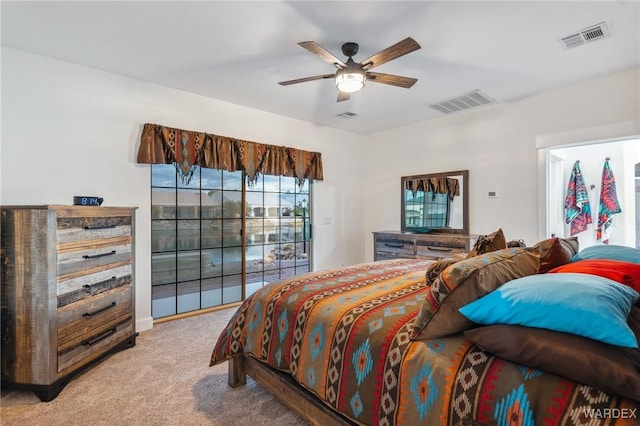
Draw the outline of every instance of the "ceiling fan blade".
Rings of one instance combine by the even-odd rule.
[[[338,90],[337,102],[339,102],[346,101],[350,99],[350,93],[344,92]]]
[[[336,76],[333,74],[324,74],[326,75],[321,75],[303,78],[298,79],[279,82],[279,84],[285,86],[300,83],[317,80],[324,79],[333,78]]]
[[[396,75],[386,74],[371,72],[367,72],[366,75],[367,81],[386,84],[395,86],[399,87],[408,88],[412,87],[418,80],[414,78],[400,76]]]
[[[346,67],[346,64],[338,59],[331,53],[317,43],[313,41],[308,41],[304,42],[299,42],[298,44],[312,53],[318,56],[325,61],[331,64],[339,69]]]
[[[421,47],[415,40],[410,37],[407,38],[385,49],[362,61],[360,63],[365,70],[371,69],[387,62],[412,52],[421,48]]]

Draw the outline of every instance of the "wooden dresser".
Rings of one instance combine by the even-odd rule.
[[[44,206],[1,206],[1,259],[2,263],[1,302],[2,340],[1,345],[2,387],[33,390],[43,402],[54,399],[74,374],[91,363],[114,351],[135,345],[134,260],[135,208],[123,207],[95,207],[48,205]]]
[[[378,232],[373,232],[374,238],[374,261],[398,258],[417,258],[432,259],[436,260],[453,256],[451,255],[468,253],[475,243],[477,236],[473,235],[456,233],[429,233],[425,234],[413,233],[405,233],[398,231],[382,231]]]

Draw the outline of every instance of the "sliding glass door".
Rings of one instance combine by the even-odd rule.
[[[246,187],[246,221],[245,246],[247,296],[265,284],[274,281],[289,278],[295,275],[310,271],[309,253],[310,229],[309,218],[309,188],[307,180],[301,189],[297,186],[293,177],[261,176],[257,184],[251,188]]]
[[[296,187],[293,177],[261,176],[257,184],[252,187],[247,186],[242,172],[229,172],[211,169],[197,169],[188,185],[178,179],[173,165],[152,165],[152,316],[156,319],[218,306],[240,301],[267,283],[310,271],[310,243],[309,186],[307,181],[302,188]]]

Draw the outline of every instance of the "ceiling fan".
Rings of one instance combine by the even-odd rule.
[[[373,68],[419,49],[420,45],[409,36],[403,40],[385,49],[358,63],[353,60],[359,49],[359,45],[353,42],[349,42],[342,45],[342,53],[349,58],[345,62],[341,61],[331,53],[314,41],[299,42],[299,45],[339,69],[335,74],[327,74],[280,82],[279,84],[284,86],[316,80],[334,78],[338,92],[337,102],[345,101],[350,99],[350,94],[363,88],[366,81],[381,83],[409,89],[418,79],[382,73],[369,72]]]

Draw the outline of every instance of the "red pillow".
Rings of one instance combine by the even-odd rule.
[[[615,260],[599,259],[586,259],[570,263],[552,269],[547,273],[582,273],[600,276],[626,285],[640,292],[640,264],[629,262]]]

